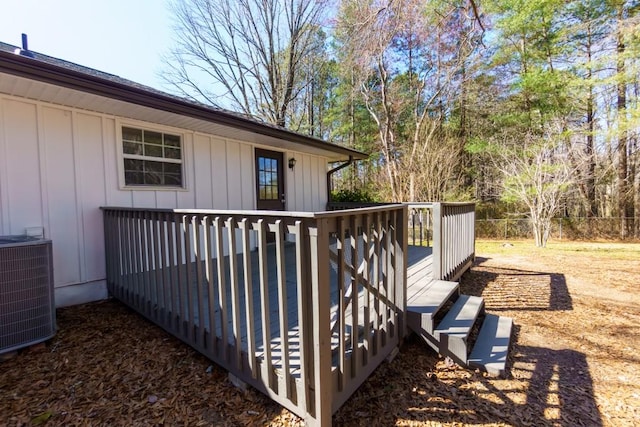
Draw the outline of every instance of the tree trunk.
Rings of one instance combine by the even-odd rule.
[[[598,217],[598,206],[596,198],[595,176],[596,164],[596,159],[594,147],[594,97],[592,83],[592,44],[591,33],[589,30],[587,41],[587,52],[588,62],[587,79],[589,86],[589,91],[587,101],[587,134],[586,141],[587,173],[585,185],[586,189],[586,198],[588,207],[587,212],[588,217]]]
[[[628,169],[627,154],[627,132],[624,127],[619,131],[617,152],[618,156],[617,174],[618,196],[618,215],[620,219],[620,235],[621,239],[625,239],[628,234],[627,215],[629,212]],[[617,100],[618,122],[619,126],[625,126],[626,110],[626,93],[625,70],[625,43],[621,28],[625,16],[624,9],[624,5],[620,3],[618,11],[617,57]]]

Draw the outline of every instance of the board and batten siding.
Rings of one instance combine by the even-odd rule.
[[[10,96],[0,95],[0,235],[24,234],[28,227],[43,227],[45,236],[53,241],[54,271],[57,306],[63,306],[106,298],[104,240],[101,206],[254,210],[256,205],[254,144],[97,113]],[[119,136],[121,124],[154,130],[177,133],[183,137],[183,153],[185,189],[176,190],[156,189],[134,190],[121,188],[121,161]],[[306,153],[285,151],[286,208],[292,211],[323,211],[327,202],[326,183],[327,159]],[[295,157],[297,162],[293,171],[286,166],[287,159]]]

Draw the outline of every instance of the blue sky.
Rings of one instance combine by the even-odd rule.
[[[28,34],[30,49],[45,54],[114,74],[166,91],[158,74],[163,69],[161,58],[172,45],[172,23],[167,0],[2,0],[0,19],[0,41],[20,46],[22,33]]]

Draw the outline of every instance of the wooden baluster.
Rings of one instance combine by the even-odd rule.
[[[347,306],[346,300],[345,273],[345,231],[344,217],[341,216],[337,218],[337,225],[338,235],[336,240],[337,248],[337,269],[338,309],[338,317],[337,321],[339,330],[339,357],[338,388],[341,392],[345,387],[346,351],[346,321],[345,317]]]
[[[229,346],[228,331],[228,308],[226,288],[226,269],[224,251],[223,229],[224,227],[222,219],[219,217],[214,218],[214,226],[216,238],[217,266],[219,308],[222,346],[220,348],[221,353],[220,358],[229,363],[230,354],[228,350]]]
[[[255,350],[256,345],[254,317],[253,292],[251,261],[250,230],[250,223],[247,218],[243,218],[240,224],[242,232],[242,241],[244,284],[245,306],[247,337],[247,345],[248,365],[252,378],[257,378],[257,372]]]
[[[232,329],[234,336],[235,354],[235,358],[234,362],[237,369],[242,373],[242,341],[241,320],[240,301],[238,277],[237,264],[236,237],[236,223],[235,218],[231,217],[226,220],[226,226],[228,231],[229,247],[229,259],[230,279],[232,303]]]
[[[278,219],[273,226],[273,230],[276,238],[276,258],[277,272],[278,294],[278,305],[280,329],[280,339],[281,359],[284,384],[279,384],[278,390],[278,394],[287,398],[291,398],[291,388],[289,361],[289,340],[288,333],[289,329],[287,307],[287,295],[286,272],[284,244],[284,232],[282,220]]]
[[[194,312],[196,307],[198,311],[198,325],[197,333],[195,336],[195,342],[200,346],[204,348],[206,344],[205,315],[203,292],[204,281],[203,264],[207,258],[203,259],[201,235],[200,231],[201,221],[198,215],[191,215],[191,224],[193,236],[193,245],[196,274],[195,286],[196,288],[196,300],[193,306]],[[196,324],[192,324],[191,329],[195,329]]]
[[[306,347],[312,338],[310,331],[312,330],[307,323],[306,317],[309,316],[309,310],[313,306],[309,303],[310,293],[308,287],[304,280],[306,273],[310,267],[307,253],[305,249],[306,245],[301,221],[296,221],[294,225],[296,261],[296,275],[297,295],[299,338],[300,346],[299,350],[300,366],[300,378],[302,393],[298,395],[298,406],[306,413],[308,410],[308,393],[309,387],[307,373],[307,360],[308,350]]]
[[[207,286],[207,298],[208,326],[209,330],[208,339],[206,342],[206,347],[211,358],[215,359],[219,352],[217,348],[217,337],[215,317],[215,281],[213,260],[211,232],[212,224],[210,216],[204,216],[201,221],[204,234],[204,247],[205,271]],[[203,330],[203,336],[206,336]]]
[[[257,232],[257,246],[259,265],[260,296],[261,300],[262,337],[263,345],[262,379],[267,382],[269,389],[275,390],[273,378],[272,341],[271,343],[270,316],[269,283],[268,278],[267,247],[266,229],[264,220],[261,217],[253,227]]]

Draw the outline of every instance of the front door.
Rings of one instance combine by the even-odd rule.
[[[257,210],[285,210],[284,176],[283,163],[283,153],[255,148],[256,170]]]

